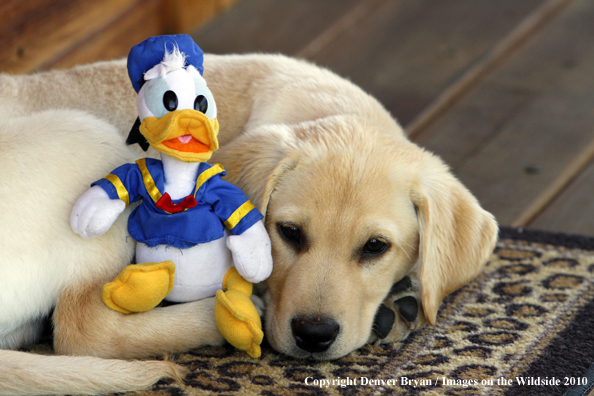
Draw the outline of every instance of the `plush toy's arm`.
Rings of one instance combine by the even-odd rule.
[[[232,253],[234,263],[236,268],[241,276],[250,282],[255,283],[261,282],[270,276],[272,269],[271,242],[268,234],[262,221],[258,221],[248,229],[239,235],[230,235],[227,240],[227,246]]]
[[[102,187],[98,186],[93,186],[82,195],[77,201],[72,210],[70,221],[73,231],[80,235],[85,239],[97,237],[103,234],[109,230],[119,215],[125,210],[126,206],[125,202],[119,199],[111,199]]]

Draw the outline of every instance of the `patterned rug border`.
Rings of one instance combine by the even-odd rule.
[[[512,227],[500,226],[499,233],[499,239],[508,239],[524,241],[534,243],[541,243],[573,249],[577,249],[587,251],[594,251],[594,237],[590,237],[581,235],[552,232],[518,227]]]
[[[594,388],[594,382],[591,380],[594,379],[594,363],[588,369],[584,375],[584,377],[588,378],[589,380],[587,384],[577,385],[566,392],[564,396],[584,396],[588,395],[590,391]]]
[[[574,315],[567,315],[573,317],[567,327],[550,341],[539,358],[534,361],[522,372],[522,376],[536,378],[544,376],[562,378],[569,377],[587,378],[587,384],[558,388],[555,393],[570,396],[586,396],[594,385],[594,315],[594,300],[579,308]],[[594,237],[571,234],[559,233],[530,229],[506,227],[500,227],[499,238],[503,239],[548,245],[578,250],[585,253],[594,251]],[[515,385],[505,392],[505,396],[535,396],[544,394],[545,388],[539,386],[529,387],[522,387]],[[578,363],[572,358],[572,354],[588,357]],[[558,393],[564,389],[567,393]]]

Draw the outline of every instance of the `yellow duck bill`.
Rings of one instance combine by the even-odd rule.
[[[143,120],[139,129],[150,145],[156,150],[185,162],[204,162],[210,159],[212,153],[219,148],[218,138],[219,125],[217,119],[211,120],[204,114],[198,111],[190,109],[171,111],[160,118],[148,117]]]

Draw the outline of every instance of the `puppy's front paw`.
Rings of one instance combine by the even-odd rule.
[[[380,306],[376,314],[369,342],[379,344],[405,340],[411,332],[419,329],[424,326],[427,322],[421,308],[420,285],[410,277],[408,275],[394,284],[388,296]]]

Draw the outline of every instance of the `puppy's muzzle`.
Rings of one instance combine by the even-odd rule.
[[[339,332],[340,328],[339,324],[332,319],[326,318],[319,318],[315,319],[300,317],[292,319],[291,324],[292,332],[297,346],[301,349],[311,353],[327,351],[335,340]]]

